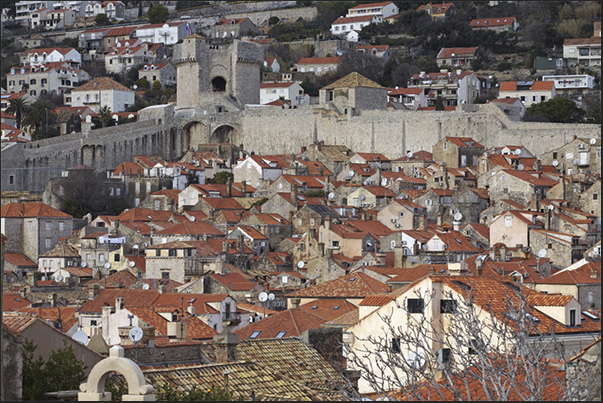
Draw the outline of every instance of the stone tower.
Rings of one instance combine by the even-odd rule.
[[[177,110],[195,109],[195,113],[204,114],[222,112],[221,106],[227,103],[227,110],[233,110],[232,106],[242,107],[246,104],[259,104],[260,72],[264,57],[262,47],[256,43],[240,41],[229,42],[208,40],[197,34],[193,34],[183,39],[183,43],[175,45],[174,54],[174,63],[177,68],[178,85],[177,98]]]

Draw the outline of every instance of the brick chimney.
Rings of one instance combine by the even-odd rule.
[[[88,299],[95,299],[98,294],[99,288],[99,284],[95,283],[88,286]]]
[[[481,276],[483,273],[483,259],[479,258],[477,258],[475,259],[476,271],[476,275]]]
[[[237,360],[237,345],[239,342],[239,336],[231,333],[228,326],[224,326],[222,332],[218,335],[213,336],[213,342],[216,346],[215,354],[216,358],[216,363],[222,363],[233,362]]]
[[[386,263],[385,264],[386,254],[384,253],[376,253],[376,266],[380,267],[384,267]]]

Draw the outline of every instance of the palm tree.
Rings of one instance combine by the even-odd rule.
[[[32,127],[38,136],[36,137],[44,137],[44,133],[48,130],[48,127],[56,122],[56,115],[55,106],[51,101],[44,99],[39,99],[31,104],[25,117],[22,125]]]
[[[16,121],[16,125],[17,129],[21,129],[21,123],[22,119],[27,113],[29,108],[23,96],[19,98],[13,98],[9,100],[9,105],[5,112],[15,115]]]
[[[99,120],[101,123],[103,128],[107,127],[110,120],[112,119],[111,114],[112,112],[110,107],[108,106],[103,106],[99,108],[98,116]]]

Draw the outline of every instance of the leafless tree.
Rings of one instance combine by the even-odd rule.
[[[377,313],[382,324],[381,329],[375,329],[369,337],[355,339],[353,346],[345,345],[348,367],[358,370],[379,399],[414,400],[570,400],[585,394],[584,379],[593,370],[583,366],[572,372],[567,378],[565,373],[566,357],[563,344],[550,325],[541,322],[530,304],[522,287],[514,287],[503,301],[492,301],[486,306],[474,304],[475,293],[472,284],[460,299],[457,293],[445,292],[436,299],[436,292],[432,291],[394,300],[388,313]],[[410,298],[424,301],[424,313],[409,312],[407,302]],[[435,301],[448,315],[431,315],[426,312]],[[408,322],[403,326],[398,323],[402,311]],[[447,302],[440,306],[442,299]]]

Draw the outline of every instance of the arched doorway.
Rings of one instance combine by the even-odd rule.
[[[215,130],[211,135],[209,143],[233,143],[235,139],[236,134],[236,130],[232,126],[228,125],[222,125]]]
[[[226,81],[223,77],[217,76],[219,77],[215,77],[212,81],[212,90],[215,92],[225,92],[226,90]]]

